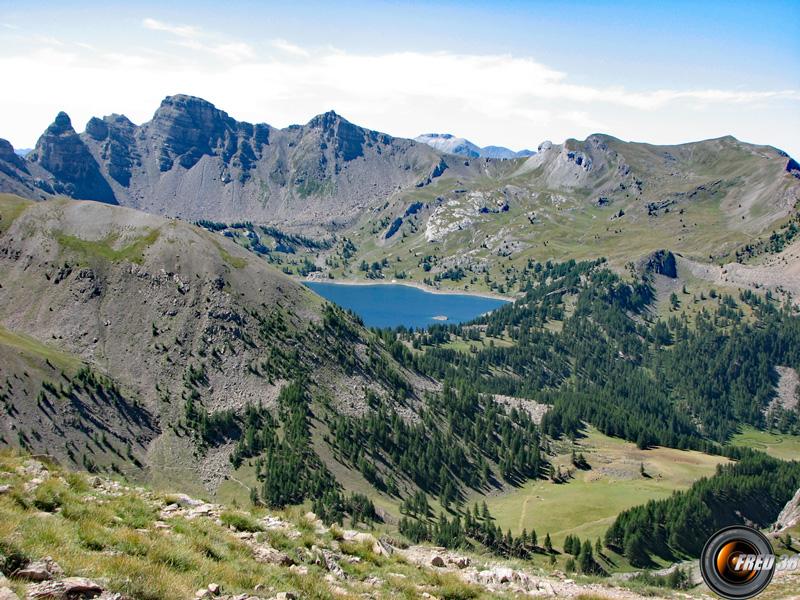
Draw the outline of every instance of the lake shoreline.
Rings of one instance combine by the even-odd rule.
[[[424,292],[443,295],[460,295],[473,296],[509,302],[514,302],[516,298],[506,296],[489,292],[479,292],[459,290],[444,290],[432,287],[422,283],[414,281],[396,280],[363,280],[341,279],[307,278],[295,278],[294,279],[301,283],[322,283],[339,285],[360,286],[385,285],[400,285],[417,289]]]

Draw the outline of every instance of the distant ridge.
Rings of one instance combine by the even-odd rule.
[[[452,154],[466,156],[470,158],[486,158],[505,159],[522,158],[532,156],[536,152],[526,149],[516,152],[505,147],[492,145],[481,148],[472,142],[464,138],[455,136],[451,134],[428,133],[416,136],[415,141],[426,144],[440,151]]]

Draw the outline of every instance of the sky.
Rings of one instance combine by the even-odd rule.
[[[410,137],[429,132],[452,133],[480,144],[535,149],[544,139],[556,142],[600,132],[628,140],[667,144],[731,135],[748,142],[774,145],[800,158],[800,0],[728,2],[527,1],[458,1],[270,2],[176,0],[169,2],[25,2],[0,0],[0,135],[18,148],[32,147],[59,110],[67,111],[79,132],[91,117],[121,112],[137,123],[148,121],[164,97],[178,92],[203,97],[239,120],[284,127],[332,109],[354,123],[397,136]]]

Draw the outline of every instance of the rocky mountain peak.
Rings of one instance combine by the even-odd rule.
[[[125,115],[113,114],[102,118],[92,117],[87,124],[85,130],[86,134],[98,141],[108,138],[112,130],[128,132],[132,132],[136,126]]]
[[[186,95],[179,94],[166,97],[154,114],[152,124],[158,127],[184,129],[193,126],[199,130],[211,132],[217,130],[221,127],[234,125],[235,121],[227,113],[216,108],[212,103],[200,98]]]
[[[69,116],[63,111],[58,113],[54,121],[45,131],[39,139],[34,150],[27,158],[33,162],[38,164],[55,176],[58,182],[54,189],[56,193],[68,195],[74,197],[111,203],[117,203],[114,193],[100,172],[99,166],[79,135],[73,129]]]
[[[17,165],[23,162],[21,158],[15,153],[13,146],[10,142],[4,139],[0,138],[0,161],[5,161]]]
[[[473,158],[511,159],[530,156],[535,153],[527,149],[516,152],[505,147],[493,145],[481,147],[466,139],[449,133],[427,133],[415,137],[414,141],[426,144],[442,152]]]
[[[152,120],[148,125],[149,133],[157,141],[160,171],[170,170],[176,161],[183,167],[188,169],[195,165],[204,155],[223,154],[228,161],[236,149],[236,140],[239,124],[225,112],[218,109],[211,103],[201,98],[181,94],[166,97],[156,111]]]
[[[332,129],[337,126],[340,122],[349,123],[349,122],[332,110],[330,110],[314,117],[308,122],[307,127],[312,128]]]
[[[317,129],[321,130],[323,143],[333,145],[339,157],[345,161],[349,161],[364,155],[364,145],[370,137],[376,142],[378,135],[355,125],[331,110],[325,113],[316,116],[310,120],[306,127],[313,130]],[[385,135],[381,140],[385,143],[389,143],[392,139]]]
[[[60,111],[55,118],[54,122],[48,127],[47,132],[56,135],[67,133],[75,133],[71,123],[71,119],[66,112]]]

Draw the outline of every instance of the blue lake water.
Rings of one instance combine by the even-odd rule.
[[[359,315],[368,327],[392,327],[403,325],[410,327],[422,328],[438,323],[462,323],[506,304],[503,300],[463,294],[437,294],[400,284],[352,285],[320,282],[303,282],[310,288],[328,300],[350,310]],[[436,320],[436,316],[446,316],[448,320]]]

